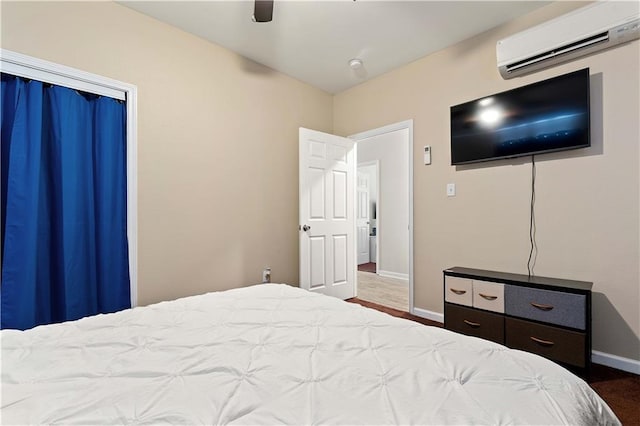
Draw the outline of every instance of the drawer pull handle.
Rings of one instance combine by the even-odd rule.
[[[460,290],[451,288],[450,291],[451,291],[457,295],[461,295],[466,293],[466,290]]]
[[[530,339],[535,342],[541,344],[539,345],[548,346],[553,346],[555,342],[541,339],[531,336]]]
[[[463,322],[468,325],[472,327],[476,328],[480,327],[480,323],[472,322],[465,319],[464,318]]]
[[[488,295],[480,293],[478,294],[483,298],[487,300],[492,301],[497,299],[497,296]]]
[[[553,309],[555,307],[551,305],[539,304],[534,302],[530,302],[530,304],[534,307],[544,311],[549,311]]]

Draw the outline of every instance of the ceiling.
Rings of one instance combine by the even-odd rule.
[[[318,0],[275,0],[272,23],[252,23],[253,1],[163,1],[119,1],[124,5],[159,20],[220,45],[245,57],[331,93],[337,93],[360,83],[487,30],[549,3],[541,1],[401,1],[349,0],[324,1]],[[354,58],[363,60],[363,67],[355,71],[349,67],[349,61]]]

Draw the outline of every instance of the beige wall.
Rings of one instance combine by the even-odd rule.
[[[639,176],[640,58],[638,41],[529,76],[507,81],[501,79],[496,69],[495,46],[497,40],[574,8],[577,4],[553,3],[523,18],[434,54],[335,96],[334,101],[334,130],[337,134],[348,135],[407,119],[414,119],[414,143],[415,303],[417,307],[439,313],[443,312],[442,270],[455,265],[520,273],[526,273],[529,248],[528,232],[531,168],[530,159],[499,161],[457,168],[450,166],[449,106],[585,67],[590,67],[592,79],[592,147],[585,150],[537,156],[536,208],[538,255],[535,271],[537,275],[593,281],[593,349],[640,360],[639,195]],[[421,164],[423,145],[432,145],[433,163],[429,167]],[[457,197],[446,198],[445,187],[448,182],[457,183]]]
[[[114,3],[12,3],[3,1],[1,44],[4,48],[138,85],[139,153],[138,169],[139,235],[139,300],[141,304],[260,282],[263,267],[272,266],[274,281],[298,283],[297,179],[298,127],[303,126],[324,131],[332,131],[332,96],[284,75],[245,60],[236,54]]]

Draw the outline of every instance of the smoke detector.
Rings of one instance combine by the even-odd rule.
[[[363,66],[363,62],[361,59],[357,58],[352,58],[354,59],[349,60],[349,64],[350,68],[354,70],[358,70],[362,68]]]

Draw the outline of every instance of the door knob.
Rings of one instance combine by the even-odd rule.
[[[311,227],[310,226],[305,224],[305,225],[302,226],[302,230],[306,232],[307,231],[311,229]]]

